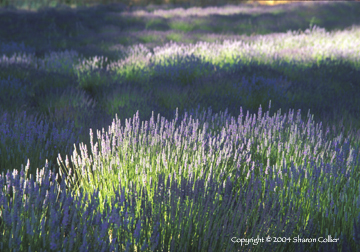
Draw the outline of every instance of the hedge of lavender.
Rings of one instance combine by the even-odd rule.
[[[247,114],[244,121],[242,110],[237,120],[226,113],[212,115],[211,111],[195,116],[196,120],[186,114],[177,128],[177,118],[171,122],[159,117],[155,123],[154,118],[140,125],[137,115],[123,127],[117,117],[109,129],[110,133],[98,131],[98,143],[90,145],[93,156],[88,157],[86,145],[80,145],[81,157],[74,151],[72,158],[81,181],[77,195],[66,192],[65,179],[60,186],[55,182],[57,174],[49,171],[48,165],[36,174],[36,182],[32,176],[26,181],[29,164],[20,173],[16,170],[1,177],[2,195],[3,240],[2,249],[29,250],[37,248],[48,248],[52,250],[81,251],[97,250],[106,251],[138,249],[182,251],[195,250],[230,251],[241,248],[239,244],[228,242],[233,237],[241,235],[255,237],[260,234],[278,237],[306,237],[323,234],[325,238],[332,232],[338,233],[345,245],[349,246],[345,239],[356,233],[357,225],[354,221],[354,231],[345,233],[343,223],[358,216],[356,184],[359,178],[356,172],[359,167],[359,148],[355,149],[349,145],[354,136],[344,139],[341,134],[334,138],[329,130],[322,132],[322,125],[314,125],[310,118],[304,122],[298,113],[295,120],[293,111],[283,117],[279,113],[270,118],[268,113],[263,116],[260,107],[258,117]],[[213,135],[208,132],[208,127],[222,126],[221,134]],[[262,251],[280,248],[269,243],[257,248]],[[301,243],[296,251],[310,250],[309,244]],[[293,248],[294,244],[288,243],[286,249]],[[327,244],[322,249],[336,248]],[[112,231],[109,241],[109,227]],[[69,166],[67,158],[65,164]]]
[[[42,57],[35,54],[35,49],[24,44],[0,43],[0,119],[0,251],[356,251],[360,249],[359,173],[360,169],[359,95],[359,29],[353,26],[351,30],[329,33],[320,28],[313,27],[302,33],[271,34],[257,37],[253,42],[229,41],[186,45],[171,43],[150,50],[142,44],[116,50],[117,60],[101,56],[86,58],[75,50],[51,51]]]

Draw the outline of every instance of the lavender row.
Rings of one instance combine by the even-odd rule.
[[[359,166],[359,148],[354,148],[358,142],[358,135],[349,135],[345,140],[342,135],[334,136],[329,129],[323,133],[321,125],[313,125],[309,116],[307,123],[303,122],[299,112],[295,120],[293,110],[283,117],[279,113],[270,118],[267,112],[263,117],[261,107],[257,114],[250,117],[248,113],[243,123],[242,110],[237,120],[224,113],[212,115],[210,111],[200,114],[196,111],[194,118],[186,114],[179,120],[167,121],[159,115],[156,124],[154,117],[140,126],[137,114],[121,128],[121,122],[115,119],[108,132],[98,131],[98,142],[93,145],[92,134],[90,130],[91,149],[93,156],[88,156],[86,146],[80,143],[81,157],[77,155],[76,148],[72,157],[74,166],[70,168],[67,157],[64,165],[59,154],[59,164],[69,173],[59,172],[63,177],[62,188],[52,195],[54,204],[60,203],[54,196],[60,192],[66,192],[65,185],[72,188],[74,198],[83,198],[83,191],[92,194],[98,190],[99,202],[105,203],[96,205],[96,200],[85,199],[84,203],[95,204],[93,208],[99,214],[106,214],[118,200],[112,201],[107,199],[121,199],[118,187],[123,189],[121,196],[130,199],[131,213],[134,217],[134,224],[141,219],[149,231],[156,227],[151,217],[158,213],[159,228],[169,228],[172,237],[176,237],[173,232],[180,229],[181,225],[176,228],[169,223],[175,224],[182,215],[173,212],[188,207],[198,207],[203,214],[207,199],[214,203],[218,197],[219,201],[214,206],[225,204],[219,210],[227,214],[216,214],[216,209],[210,205],[209,214],[203,216],[203,222],[210,221],[221,235],[245,234],[243,222],[247,221],[246,226],[254,229],[246,234],[281,235],[287,227],[286,234],[309,235],[331,233],[351,240],[357,229],[347,220],[355,220],[359,214],[358,201],[357,170]],[[179,242],[180,246],[202,244],[206,247],[206,235],[200,230],[209,231],[213,241],[216,233],[211,233],[211,224],[205,225],[194,232],[185,242]],[[2,216],[7,225],[20,223],[14,219],[10,221],[7,213],[21,207],[19,203],[17,207],[5,204]],[[168,232],[158,238],[164,242],[161,246],[171,245]],[[220,230],[230,219],[235,228],[233,233],[228,229]],[[301,233],[300,230],[309,225],[310,219],[314,226],[310,233]],[[225,242],[225,238],[219,238],[219,246],[235,246],[231,241]],[[42,209],[47,207],[41,197],[46,197],[44,192],[35,194],[45,206],[34,205]],[[78,175],[78,189],[70,182],[74,180],[71,169]],[[204,185],[204,194],[197,194],[202,191],[192,181],[202,181]],[[176,181],[189,181],[187,187],[182,184],[177,195]],[[164,196],[160,195],[152,188],[156,185],[164,190]],[[277,207],[273,217],[265,207],[271,208],[273,203]],[[173,195],[186,205],[179,206],[177,202],[169,201]],[[221,128],[221,135],[206,131],[208,129]],[[6,195],[10,194],[12,183],[7,182]],[[148,212],[145,207],[147,201],[155,209]],[[50,176],[45,175],[43,184],[51,183]],[[167,177],[167,188],[162,186],[162,179]],[[66,210],[65,205],[55,205],[56,209]],[[203,242],[193,241],[194,237],[202,237]],[[27,191],[14,188],[13,196],[18,192]],[[275,218],[278,223],[265,225],[267,219],[269,224]],[[267,156],[266,164],[258,157]],[[201,223],[201,217],[194,214],[197,219],[196,223]],[[225,216],[220,221],[211,217]],[[134,230],[125,237],[133,237]],[[283,214],[289,214],[288,218],[281,218]],[[184,239],[181,234],[177,234],[178,239]],[[354,246],[355,240],[346,245]],[[79,211],[84,213],[84,208],[78,207]],[[183,220],[185,225],[193,225]],[[267,210],[262,212],[260,205]],[[77,230],[90,230],[84,227]],[[150,232],[148,236],[146,241],[150,241]],[[54,216],[48,220],[57,220]],[[40,173],[37,178],[43,177]],[[25,183],[20,181],[19,186]],[[159,175],[166,176],[161,179]]]

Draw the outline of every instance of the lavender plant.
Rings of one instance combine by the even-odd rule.
[[[58,129],[55,124],[51,125],[31,115],[29,116],[25,111],[19,115],[15,113],[9,114],[5,113],[2,117],[0,135],[1,135],[0,148],[2,158],[1,159],[1,167],[7,167],[13,170],[19,162],[25,163],[30,156],[36,166],[40,166],[47,158],[52,161],[56,161],[56,157],[59,152],[63,151],[67,152],[72,151],[72,147],[67,144],[70,139],[73,142],[78,142],[79,138],[75,136],[74,127],[74,123],[67,122],[66,127]],[[36,167],[32,169],[36,171]],[[79,134],[82,131],[78,131]],[[32,173],[35,172],[31,170]]]
[[[1,105],[11,103],[15,103],[19,104],[23,103],[26,98],[26,93],[28,92],[29,86],[17,79],[13,78],[12,79],[10,75],[7,79],[0,80],[0,89],[2,90],[0,98]]]
[[[293,111],[283,118],[279,113],[270,118],[267,112],[263,118],[261,107],[257,118],[248,114],[242,123],[242,112],[237,119],[228,117],[226,112],[219,115],[212,116],[210,111],[195,115],[196,121],[186,113],[178,124],[176,120],[169,122],[159,116],[155,125],[154,117],[140,126],[137,115],[123,128],[117,118],[109,128],[110,134],[98,131],[98,142],[94,145],[92,141],[92,131],[90,131],[91,148],[93,155],[88,156],[86,145],[80,144],[81,157],[74,151],[72,158],[74,166],[69,168],[68,157],[64,165],[59,154],[59,162],[67,172],[72,169],[80,177],[78,187],[73,190],[75,198],[84,192],[91,193],[99,191],[99,200],[84,199],[83,204],[96,204],[100,215],[113,210],[115,197],[134,197],[130,207],[139,231],[142,221],[152,224],[161,230],[160,244],[153,242],[151,250],[166,248],[174,235],[178,221],[187,227],[200,223],[201,228],[194,230],[179,246],[193,246],[203,243],[203,250],[209,246],[222,249],[221,244],[226,244],[223,236],[218,243],[210,244],[200,234],[211,233],[212,225],[224,222],[223,229],[235,236],[230,230],[240,225],[244,228],[236,231],[253,228],[252,235],[277,231],[280,236],[286,227],[286,234],[294,234],[307,224],[310,215],[313,223],[319,226],[315,233],[325,234],[325,228],[330,232],[340,233],[342,226],[337,224],[337,209],[345,210],[346,216],[357,216],[359,211],[351,207],[357,195],[356,191],[339,202],[334,202],[333,198],[343,195],[358,178],[355,172],[358,168],[358,159],[359,148],[354,150],[351,146],[352,141],[359,143],[358,139],[337,136],[334,145],[320,145],[311,139],[328,139],[333,135],[328,131],[323,133],[320,125],[314,125],[310,118],[306,124],[302,121],[299,112],[295,121]],[[177,220],[175,210],[198,205],[198,200],[206,198],[211,201],[202,206],[209,205],[211,215],[194,215],[192,220],[182,219],[181,211]],[[272,206],[274,201],[281,203],[283,210],[273,209],[278,216],[280,211],[292,215],[278,219],[277,225],[272,225],[273,218],[269,217],[267,208]],[[229,225],[228,220],[240,217],[241,208],[245,207],[245,214],[251,205],[252,211],[248,212],[246,219],[239,219],[239,225]],[[141,208],[147,202],[151,203],[159,214],[156,218],[152,212],[144,218],[146,210]],[[221,135],[207,132],[208,127],[227,125],[231,126],[228,131],[224,126]],[[159,190],[162,183],[168,187],[159,195],[153,187],[156,183]],[[244,201],[238,193],[246,192],[255,194]],[[71,176],[62,182],[63,189],[59,192],[65,193],[65,184],[69,184],[73,177]],[[269,138],[268,134],[273,131],[268,125],[281,131]],[[143,245],[155,235],[144,231],[148,235],[148,239],[140,240]],[[263,166],[262,153],[266,150],[267,164]],[[118,233],[110,228],[112,235],[121,234],[127,229],[123,227]],[[294,202],[287,208],[284,204],[291,196]],[[296,130],[297,126],[301,131],[310,133],[304,138]],[[176,181],[183,181],[176,196]],[[180,207],[170,199],[172,195],[180,201]],[[293,148],[289,143],[298,143],[300,137],[303,143]],[[230,219],[214,218],[225,214]],[[117,194],[117,184],[122,192],[122,196]],[[8,194],[11,184],[17,182],[7,182]],[[208,188],[212,185],[220,185],[218,189]],[[196,187],[196,183],[203,183],[203,188]],[[215,214],[218,205],[222,214]],[[13,202],[16,198],[17,189],[14,189]],[[174,250],[183,248],[172,244]],[[207,192],[203,197],[200,193],[203,189]],[[243,139],[254,139],[246,144]],[[199,211],[203,213],[204,207],[198,206]],[[161,175],[168,178],[166,184]],[[235,248],[232,246],[226,245],[225,249]],[[326,187],[331,188],[330,197]],[[234,208],[233,216],[228,210]],[[159,216],[161,225],[155,221]],[[340,145],[345,146],[344,150],[337,147]],[[274,165],[270,164],[270,159],[274,160]],[[300,221],[292,223],[288,219]],[[186,139],[177,136],[187,135]],[[293,129],[286,135],[289,127]],[[252,148],[252,142],[258,145]],[[257,200],[249,201],[254,196]],[[282,138],[283,142],[275,143]],[[83,235],[83,246],[86,241]],[[2,218],[6,218],[5,210]],[[54,215],[47,218],[55,219]],[[141,172],[138,167],[144,167]],[[316,198],[312,192],[317,192]],[[188,193],[189,198],[183,197]],[[224,181],[223,185],[217,181]]]

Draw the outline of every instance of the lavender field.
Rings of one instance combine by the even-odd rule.
[[[335,2],[292,3],[269,6],[252,3],[201,6],[181,4],[145,5],[114,4],[70,7],[64,4],[54,7],[39,1],[37,6],[25,9],[26,0],[10,7],[0,0],[0,251],[344,251],[360,251],[360,3]]]

